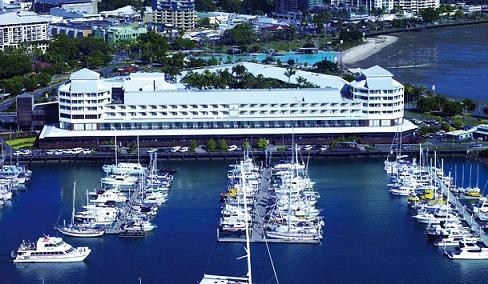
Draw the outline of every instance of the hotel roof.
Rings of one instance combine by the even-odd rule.
[[[286,68],[269,65],[247,62],[241,62],[234,64],[226,64],[201,68],[192,70],[194,72],[203,72],[207,70],[214,72],[227,69],[230,70],[237,65],[243,65],[251,73],[255,75],[263,75],[264,77],[277,79],[288,83],[288,77],[284,75]],[[348,82],[341,78],[336,76],[316,73],[300,70],[296,70],[296,74],[290,77],[290,83],[297,83],[297,78],[302,77],[311,83],[317,85],[321,88],[330,88],[342,90]],[[187,72],[182,72],[182,78],[186,75]]]
[[[393,77],[393,74],[385,69],[377,65],[374,66],[367,69],[362,70],[361,73],[367,77]]]

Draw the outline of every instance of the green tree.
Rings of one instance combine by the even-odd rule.
[[[260,150],[265,150],[269,143],[269,141],[267,139],[261,138],[259,140],[258,138],[257,144],[257,148]]]
[[[231,13],[241,13],[242,11],[241,0],[220,0],[220,6],[223,11]]]
[[[224,41],[229,44],[234,45],[238,44],[236,45],[250,44],[256,42],[257,38],[256,34],[253,29],[252,25],[248,23],[237,24],[234,28],[225,31],[223,37]]]
[[[470,112],[474,111],[476,108],[476,104],[473,102],[474,101],[468,98],[464,98],[466,99],[463,99],[462,103],[463,103],[465,109]]]
[[[442,130],[446,131],[446,132],[450,131],[450,125],[446,122],[442,121],[444,122],[441,122],[441,126]]]
[[[32,60],[30,56],[22,49],[16,50],[7,50],[3,52],[0,52],[0,79],[6,79],[11,78],[15,76],[24,75],[32,72]]]
[[[195,150],[198,146],[198,145],[197,141],[193,139],[192,141],[191,139],[189,150],[192,152],[196,151]]]
[[[250,148],[250,143],[246,140],[245,140],[242,145],[242,148],[245,150],[249,150]],[[487,108],[488,110],[488,107]]]
[[[196,0],[195,3],[195,10],[205,12],[211,11],[215,11],[217,8],[217,7],[212,0]]]
[[[219,140],[219,150],[222,151],[227,151],[228,147],[226,142],[225,139],[223,139],[223,138]]]
[[[215,152],[216,150],[217,145],[216,144],[215,140],[211,138],[207,142],[207,151],[210,152]]]
[[[288,83],[290,83],[291,77],[296,74],[296,71],[294,67],[292,66],[288,67],[287,67],[284,73],[285,76],[288,77]]]
[[[242,79],[247,72],[246,66],[239,64],[232,67],[232,74],[236,74],[235,75],[238,79]]]
[[[329,61],[325,59],[321,61],[314,64],[315,69],[314,71],[321,73],[327,74],[336,75],[340,73],[340,70],[338,64]]]
[[[438,20],[440,16],[440,14],[438,10],[433,8],[428,8],[420,10],[420,14],[423,20],[428,23],[431,23]]]
[[[486,115],[488,115],[488,106],[485,106],[483,109],[483,113]]]
[[[138,37],[137,42],[136,48],[141,51],[141,58],[146,61],[152,62],[154,61],[161,62],[165,57],[169,47],[168,44],[167,39],[161,35],[152,31],[147,33],[142,34]]]

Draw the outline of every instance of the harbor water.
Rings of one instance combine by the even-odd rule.
[[[0,283],[92,283],[139,283],[139,277],[142,283],[197,283],[205,272],[237,276],[245,274],[245,260],[235,260],[244,254],[243,244],[216,243],[216,230],[220,215],[219,193],[225,190],[227,165],[230,161],[167,162],[161,165],[178,170],[167,203],[161,207],[154,222],[159,227],[142,239],[122,239],[116,236],[88,239],[64,238],[69,243],[79,246],[89,246],[93,251],[84,263],[64,264],[12,264],[9,258],[10,252],[15,249],[23,239],[35,239],[42,234],[55,235],[52,225],[70,217],[73,180],[77,181],[77,208],[86,202],[85,191],[97,187],[102,174],[101,165],[91,164],[32,164],[33,177],[27,190],[15,196],[12,202],[0,209]],[[319,245],[270,244],[271,254],[281,283],[488,283],[488,261],[451,261],[426,239],[423,226],[417,225],[410,217],[405,199],[391,197],[386,189],[387,180],[382,159],[342,159],[311,162],[309,172],[321,197],[317,205],[325,218],[324,241]],[[273,275],[265,244],[252,244],[253,275],[256,283],[270,283]],[[469,178],[467,169],[471,163],[476,167],[477,163],[461,159],[451,159],[445,162],[446,170],[458,164],[458,175],[462,164],[466,165],[466,184]],[[480,165],[480,188],[484,191],[488,173],[488,167]]]
[[[434,84],[436,92],[454,97],[459,97],[487,101],[486,93],[480,90],[488,90],[488,82],[487,77],[488,67],[488,24],[437,29],[420,32],[398,34],[399,40],[392,45],[385,48],[379,52],[352,66],[366,68],[377,64],[386,68],[394,74],[399,81],[424,86],[430,90]]]

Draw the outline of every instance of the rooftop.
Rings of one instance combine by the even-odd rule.
[[[9,25],[27,24],[42,23],[46,23],[50,22],[51,18],[50,16],[41,16],[33,12],[30,12],[24,11],[22,12],[12,12],[8,13],[0,14],[0,26]]]
[[[237,65],[243,65],[248,71],[256,76],[261,75],[268,78],[272,78],[287,82],[289,78],[284,75],[286,68],[282,67],[248,62],[241,62],[234,64],[226,64],[215,66],[206,67],[199,69],[191,70],[194,72],[203,72],[207,70],[214,72],[227,69],[230,70]],[[348,82],[340,77],[300,70],[296,70],[296,74],[290,77],[290,83],[297,83],[297,78],[302,77],[311,83],[323,88],[330,88],[342,90]],[[186,71],[181,73],[183,78],[187,73]]]
[[[367,77],[393,77],[393,74],[388,71],[385,69],[377,65],[374,66],[367,69],[362,70],[361,73]]]

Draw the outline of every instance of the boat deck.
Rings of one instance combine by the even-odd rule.
[[[258,243],[262,243],[266,242],[271,243],[305,244],[316,244],[321,242],[318,240],[294,240],[278,239],[266,238],[264,230],[264,218],[266,214],[266,208],[269,195],[271,194],[269,190],[270,186],[271,170],[267,167],[263,169],[255,206],[250,238],[250,242]],[[223,235],[217,228],[217,238],[219,242],[223,242],[242,243],[246,242],[245,234]]]
[[[474,217],[460,201],[458,197],[451,191],[448,188],[440,178],[436,176],[437,180],[437,183],[440,185],[442,193],[447,197],[449,194],[449,201],[455,209],[456,208],[461,214],[463,219],[467,222],[470,227],[472,231],[479,234],[481,240],[485,246],[488,246],[488,236],[486,232],[482,229],[480,225]]]

